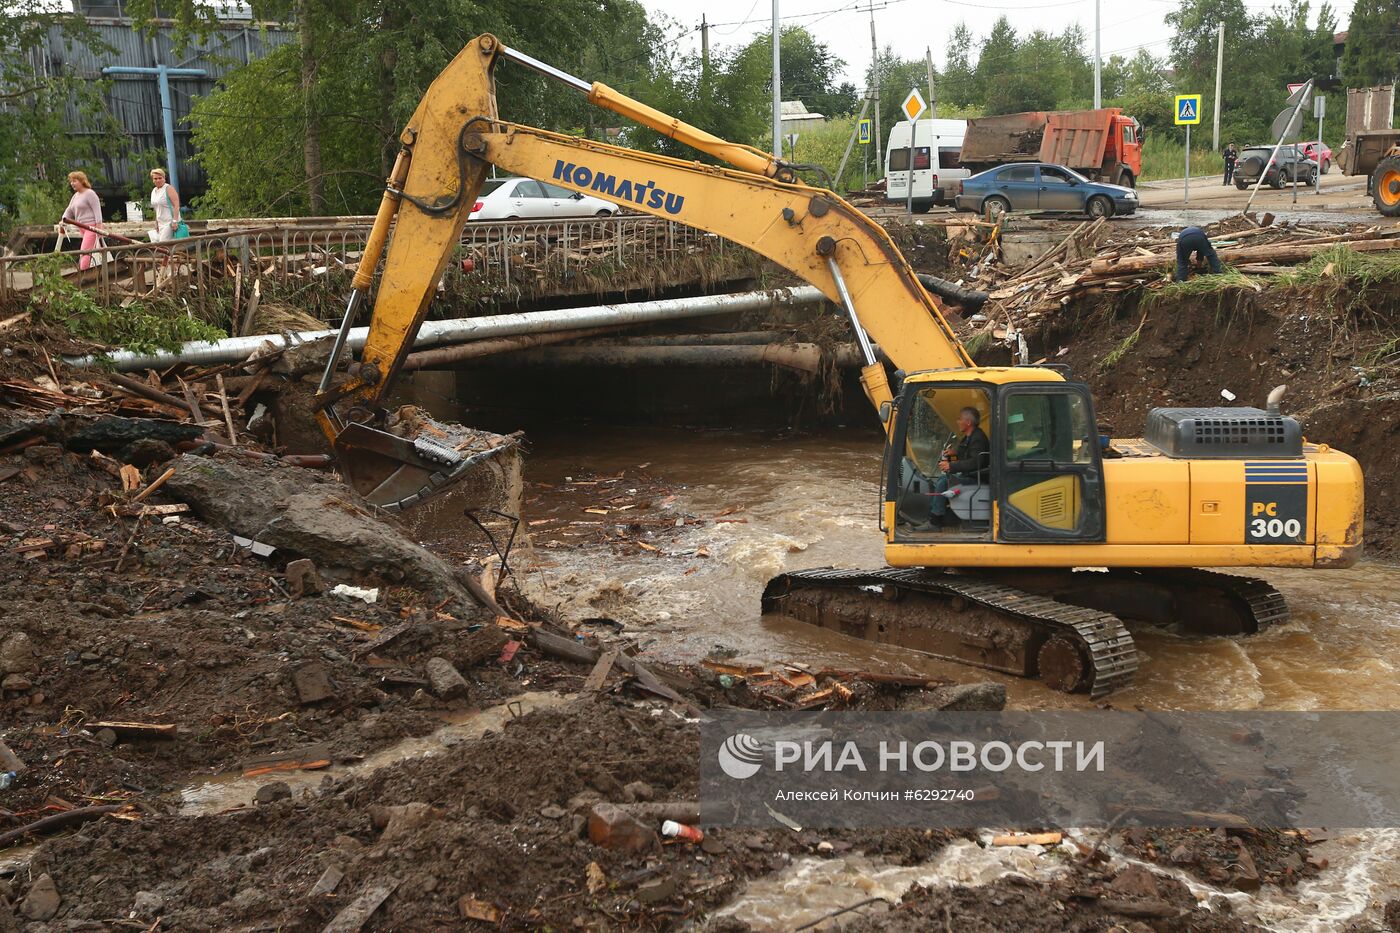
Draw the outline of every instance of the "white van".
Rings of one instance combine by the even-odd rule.
[[[908,195],[911,130],[916,134],[913,143],[913,209],[922,213],[932,205],[952,202],[956,186],[954,182],[969,177],[972,173],[961,166],[960,155],[967,126],[967,120],[941,119],[924,119],[913,123],[906,121],[897,122],[890,132],[885,161],[886,197],[890,202],[906,203]]]

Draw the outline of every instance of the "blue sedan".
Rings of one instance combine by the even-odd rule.
[[[1108,217],[1135,213],[1138,205],[1137,195],[1133,188],[1091,181],[1068,167],[1041,163],[1017,163],[993,168],[963,180],[954,202],[959,210],[977,212],[993,218],[1008,210],[1022,211],[1083,213],[1093,217]]]

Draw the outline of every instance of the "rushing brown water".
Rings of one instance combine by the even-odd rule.
[[[650,652],[661,658],[703,658],[716,648],[740,661],[781,662],[1005,682],[1012,706],[1020,708],[1085,708],[1086,696],[1061,694],[1040,685],[761,615],[758,602],[766,580],[785,570],[821,566],[881,566],[884,557],[877,518],[880,441],[873,429],[852,429],[794,438],[656,428],[602,429],[532,437],[526,468],[529,531],[536,547],[518,552],[510,561],[529,595],[573,620],[615,619]],[[1135,685],[1108,698],[1119,709],[1392,709],[1400,705],[1394,682],[1400,659],[1400,567],[1378,562],[1343,571],[1258,571],[1287,595],[1292,620],[1258,635],[1239,638],[1186,638],[1148,626],[1132,626],[1142,660]],[[1009,872],[1045,877],[1063,863],[1055,855],[958,844],[921,866],[894,866],[860,857],[803,860],[756,884],[721,910],[762,930],[789,930],[876,895],[894,904],[911,883],[981,885]],[[1340,831],[1310,851],[1332,867],[1295,888],[1248,893],[1214,887],[1170,869],[1206,906],[1230,905],[1236,915],[1272,930],[1308,933],[1380,928],[1380,908],[1400,893],[1400,830]],[[648,548],[618,542],[617,524],[643,518]],[[636,503],[616,512],[608,496]]]
[[[760,618],[759,601],[765,581],[783,570],[821,566],[881,566],[883,541],[877,526],[879,440],[873,431],[854,429],[788,439],[648,428],[629,430],[608,428],[582,434],[535,437],[526,469],[527,483],[537,484],[527,519],[591,520],[601,528],[616,520],[582,511],[597,504],[592,487],[568,483],[577,473],[651,477],[675,498],[650,514],[709,518],[740,506],[727,522],[694,525],[658,544],[661,550],[625,554],[601,544],[537,551],[517,563],[533,590],[577,617],[608,616],[647,636],[659,654],[703,657],[716,647],[737,651],[739,659],[994,679],[1007,684],[1012,703],[1023,708],[1084,706],[1087,698],[1064,695],[1032,682],[927,658],[914,652],[841,636],[800,623]],[[1112,696],[1114,706],[1159,709],[1393,709],[1400,705],[1395,683],[1400,657],[1400,566],[1369,561],[1354,569],[1325,571],[1258,570],[1289,598],[1292,620],[1255,636],[1236,638],[1183,637],[1144,624],[1132,627],[1142,660],[1135,685]]]

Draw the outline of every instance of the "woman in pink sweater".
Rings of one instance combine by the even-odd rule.
[[[97,248],[99,237],[94,228],[101,229],[103,220],[100,201],[83,171],[73,171],[68,174],[68,181],[74,193],[63,215],[62,221],[72,221],[83,224],[82,233],[81,249],[85,251]],[[80,269],[87,270],[92,263],[92,254],[83,254],[79,261]]]

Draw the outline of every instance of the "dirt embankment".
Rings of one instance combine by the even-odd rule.
[[[1120,436],[1140,436],[1150,408],[1249,404],[1260,408],[1272,387],[1287,384],[1282,410],[1300,420],[1309,441],[1327,443],[1358,458],[1366,478],[1367,553],[1389,557],[1400,549],[1400,446],[1394,442],[1394,426],[1400,423],[1400,372],[1391,356],[1400,346],[1400,292],[1385,290],[1360,297],[1301,290],[1240,291],[1150,301],[1133,294],[1116,304],[1105,298],[1076,301],[1031,332],[1031,355],[1069,364],[1075,376],[1093,385],[1098,418]],[[1222,389],[1236,396],[1232,403],[1221,396]]]

